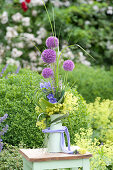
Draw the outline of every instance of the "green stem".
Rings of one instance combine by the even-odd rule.
[[[56,79],[56,94],[58,92],[59,86],[59,48],[58,46],[57,59],[56,72],[56,77],[55,75]]]
[[[52,31],[54,37],[54,33],[53,28],[49,14],[46,6],[44,0],[42,0],[47,14],[49,21]]]

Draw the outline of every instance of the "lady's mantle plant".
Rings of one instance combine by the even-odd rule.
[[[72,112],[77,109],[77,105],[78,105],[77,101],[77,97],[72,95],[71,91],[69,91],[66,89],[68,88],[63,85],[63,80],[62,80],[60,75],[59,74],[59,70],[61,66],[60,58],[62,53],[63,52],[59,52],[59,41],[57,37],[52,36],[48,38],[47,37],[46,43],[47,49],[46,49],[42,52],[41,57],[43,61],[47,67],[42,70],[42,77],[43,75],[44,79],[48,79],[48,81],[44,81],[40,82],[40,90],[38,90],[38,96],[37,94],[38,102],[36,108],[36,112],[37,112],[39,116],[38,117],[37,126],[38,126],[43,129],[46,128],[50,115],[57,114],[66,114],[63,116],[61,115],[61,118],[65,117],[65,116],[71,112]],[[73,71],[73,70],[75,66],[72,60],[65,60],[63,64],[63,69],[64,69],[66,74],[65,74],[64,78],[65,82],[67,78],[66,77],[68,71]],[[40,116],[43,117],[40,122],[40,120],[39,120]]]

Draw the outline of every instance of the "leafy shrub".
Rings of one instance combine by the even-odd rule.
[[[37,145],[42,146],[42,142],[43,134],[42,136],[40,130],[37,129],[35,125],[36,123],[37,116],[35,113],[34,108],[35,110],[35,105],[34,98],[37,87],[38,87],[39,83],[41,77],[36,73],[29,70],[21,70],[19,74],[15,76],[14,74],[10,75],[9,75],[8,79],[3,78],[0,82],[0,104],[1,102],[0,109],[0,113],[5,114],[3,113],[8,113],[9,117],[8,116],[7,122],[9,126],[7,133],[8,134],[4,136],[4,140],[13,145],[18,145],[22,140],[27,146],[32,147]]]
[[[81,128],[80,131],[80,133],[76,134],[75,135],[75,142],[80,148],[85,149],[94,155],[93,156],[92,158],[91,156],[90,160],[91,170],[111,170],[113,167],[113,142],[106,141],[108,142],[103,145],[100,145],[99,141],[95,138],[93,142],[92,137],[93,132],[92,129],[90,129],[86,130]]]
[[[18,147],[15,146],[15,147],[6,143],[4,145],[4,149],[2,151],[0,155],[0,170],[13,170],[11,169],[17,170],[21,170],[23,169],[23,165],[22,156],[20,155]]]
[[[73,86],[74,88],[75,84],[78,88],[77,89],[78,91],[84,98],[88,103],[90,102],[94,102],[95,98],[97,97],[101,97],[101,99],[108,99],[113,100],[113,78],[112,80],[113,72],[111,68],[111,71],[106,71],[102,68],[89,67],[82,65],[78,65],[78,63],[75,67],[75,70],[71,73],[68,74],[68,82],[70,82],[70,86]]]
[[[91,124],[94,131],[94,137],[98,138],[101,142],[104,142],[108,140],[111,141],[113,141],[113,101],[107,100],[101,100],[100,98],[96,98],[95,102],[93,103],[88,104],[87,106],[89,113],[90,111]]]
[[[77,96],[78,100],[78,107],[77,111],[75,111],[71,114],[68,115],[70,116],[63,120],[62,118],[63,121],[63,124],[68,127],[68,128],[70,135],[71,140],[71,144],[74,144],[74,134],[79,132],[80,128],[84,128],[86,129],[90,127],[90,122],[89,115],[87,109],[86,104],[82,96],[77,92],[76,88],[74,88],[70,91],[76,96]]]
[[[35,72],[33,72],[27,69],[21,69],[19,73],[20,74],[13,74],[9,75],[7,79],[6,78],[2,78],[0,82],[0,113],[5,114],[3,113],[8,113],[8,118],[6,121],[9,126],[9,128],[3,139],[8,143],[14,145],[19,145],[20,142],[23,142],[28,147],[41,147],[43,146],[43,142],[44,136],[41,131],[41,130],[36,127],[37,115],[35,111],[36,103],[37,102],[35,96],[37,90],[39,86],[39,83],[42,77]],[[89,125],[88,117],[85,103],[82,97],[77,93],[76,89],[73,89],[73,93],[77,96],[78,96],[80,105],[79,107],[79,111],[75,113],[75,116],[71,115],[64,121],[64,125],[65,125],[69,128],[72,144],[73,142],[73,138],[75,131],[78,131],[80,127],[85,127],[86,129]]]

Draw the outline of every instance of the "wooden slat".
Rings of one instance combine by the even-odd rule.
[[[80,154],[73,154],[57,153],[49,153],[45,150],[47,149],[41,148],[43,149],[20,149],[19,151],[28,161],[35,162],[49,161],[54,160],[70,160],[79,159],[83,159],[87,158],[85,159],[92,157],[92,154],[87,152],[87,153],[82,155]]]

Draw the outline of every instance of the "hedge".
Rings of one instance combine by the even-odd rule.
[[[77,88],[78,92],[82,95],[87,102],[87,103],[94,102],[96,97],[100,97],[102,99],[108,99],[113,100],[113,71],[112,67],[110,71],[106,71],[104,68],[92,67],[88,67],[83,65],[77,64],[76,65],[74,71],[68,74],[68,81],[71,87],[72,86],[77,86]]]

